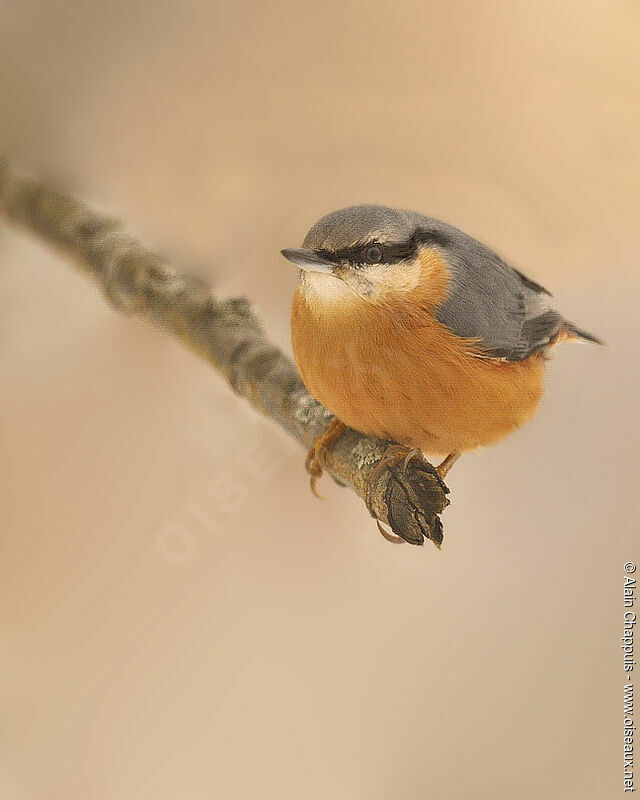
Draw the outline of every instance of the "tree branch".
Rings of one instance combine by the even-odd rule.
[[[292,361],[266,339],[261,325],[246,298],[217,299],[206,285],[180,272],[124,230],[120,221],[96,213],[80,201],[32,181],[17,177],[5,162],[0,162],[0,211],[51,244],[58,246],[78,261],[82,270],[96,282],[110,303],[124,313],[135,314],[167,330],[212,365],[223,376],[234,392],[248,400],[260,413],[278,424],[308,449],[331,418],[331,414],[308,394]],[[439,515],[448,503],[445,493],[449,492],[432,465],[415,458],[403,469],[402,462],[375,470],[390,442],[347,429],[328,449],[325,460],[326,468],[339,482],[350,486],[364,501],[371,515],[390,526],[394,533],[413,544],[423,544],[426,537],[439,546],[443,537]]]

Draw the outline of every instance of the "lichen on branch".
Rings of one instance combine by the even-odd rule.
[[[265,417],[272,420],[308,449],[331,419],[331,414],[308,394],[293,362],[267,339],[255,313],[246,298],[217,299],[204,283],[181,272],[129,233],[118,219],[97,213],[82,202],[39,183],[16,176],[7,163],[0,161],[0,213],[73,257],[83,271],[99,286],[107,300],[119,311],[141,317],[173,334],[218,371],[235,393],[249,401]],[[371,515],[389,526],[403,540],[418,545],[429,539],[439,546],[443,537],[439,515],[447,504],[447,488],[433,466],[418,458],[377,468],[388,446],[393,443],[347,429],[328,449],[323,458],[326,468],[340,483],[350,486],[364,501]]]

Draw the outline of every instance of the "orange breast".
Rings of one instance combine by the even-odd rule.
[[[424,298],[403,298],[402,302],[377,304],[359,301],[348,311],[321,314],[311,308],[303,291],[298,287],[292,305],[292,340],[294,355],[303,380],[311,394],[346,424],[364,433],[393,439],[427,453],[438,454],[467,450],[495,442],[517,428],[533,416],[542,394],[544,360],[537,355],[521,362],[503,362],[477,357],[473,342],[459,338],[435,319]]]

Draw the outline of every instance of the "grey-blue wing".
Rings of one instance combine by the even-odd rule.
[[[480,347],[488,357],[513,361],[521,360],[548,345],[566,325],[565,320],[551,305],[550,292],[507,264],[491,249],[454,227],[435,220],[430,220],[425,234],[428,242],[430,234],[449,266],[451,277],[448,297],[436,311],[436,318],[459,336],[477,339]]]

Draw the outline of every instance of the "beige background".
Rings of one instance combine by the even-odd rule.
[[[316,218],[339,205],[370,201],[409,207],[447,219],[490,243],[553,291],[567,315],[608,339],[610,348],[564,347],[550,365],[547,396],[538,419],[500,446],[464,458],[451,474],[452,506],[446,511],[444,551],[387,545],[356,497],[325,480],[323,504],[309,494],[301,451],[237,400],[211,371],[165,335],[117,315],[67,262],[21,232],[0,225],[0,507],[2,531],[0,557],[0,797],[10,800],[265,798],[607,800],[622,792],[622,565],[639,553],[637,467],[640,122],[640,7],[635,0],[518,2],[306,3],[13,0],[0,6],[0,146],[21,169],[52,180],[128,220],[133,229],[187,269],[203,271],[221,293],[244,292],[256,302],[274,339],[288,348],[288,305],[297,275],[277,251],[298,244]]]

